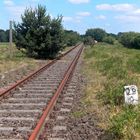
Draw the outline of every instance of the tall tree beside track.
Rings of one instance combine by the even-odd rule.
[[[51,52],[52,56],[55,56],[60,49],[64,49],[63,48],[63,39],[64,35],[63,37],[64,33],[63,28],[61,23],[62,19],[62,17],[60,16],[58,17],[53,19],[51,23],[51,28],[50,32],[51,38]],[[61,45],[61,48],[60,47]]]
[[[62,19],[63,18],[59,17],[55,19],[51,19],[51,17],[48,13],[46,16],[46,7],[41,6],[39,5],[38,7],[34,9],[30,8],[25,10],[24,15],[21,16],[22,20],[22,22],[14,25],[15,29],[15,41],[17,48],[21,49],[22,48],[26,49],[28,55],[31,56],[36,56],[42,58],[46,58],[51,57],[57,54],[59,50],[63,47],[62,44],[62,40],[63,34],[62,36],[63,28],[61,24]],[[55,37],[56,41],[54,43],[54,39]]]

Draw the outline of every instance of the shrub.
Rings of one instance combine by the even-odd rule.
[[[86,36],[88,37],[85,37],[84,42],[85,45],[94,45],[95,43],[94,39],[90,36]]]
[[[48,15],[46,15],[46,8],[39,5],[34,11],[32,8],[30,8],[25,10],[24,15],[22,15],[22,22],[17,24],[15,24],[15,43],[18,49],[24,48],[26,49],[29,56],[37,56],[43,58],[51,57],[55,56],[62,47],[63,35],[63,29],[61,24],[62,18],[61,16],[58,17],[53,19]]]
[[[125,32],[127,33],[123,33],[119,34],[119,39],[120,43],[122,43],[125,47],[130,48],[140,49],[140,33],[130,32]]]
[[[111,36],[107,36],[103,39],[103,43],[104,42],[111,44],[114,44],[115,42],[115,38],[114,38]]]
[[[86,31],[85,37],[86,36],[90,36],[96,40],[100,42],[102,42],[104,37],[107,35],[105,34],[107,34],[105,30],[99,28],[91,29],[93,28],[89,29]]]

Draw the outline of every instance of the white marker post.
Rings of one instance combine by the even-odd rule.
[[[126,104],[130,104],[134,105],[138,104],[138,89],[136,85],[130,85],[128,86],[124,86],[125,91],[124,92],[125,102]]]
[[[12,46],[13,42],[12,37],[12,21],[10,21],[9,24],[9,29],[10,27],[9,32],[9,52],[10,54],[9,55],[11,59],[12,56]]]

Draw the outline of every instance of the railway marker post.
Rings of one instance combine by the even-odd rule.
[[[138,89],[136,85],[130,85],[128,86],[124,86],[125,91],[124,92],[125,102],[126,104],[130,104],[134,105],[138,104]]]

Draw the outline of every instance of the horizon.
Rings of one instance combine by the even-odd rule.
[[[92,28],[100,28],[104,29],[107,33],[112,33],[116,34],[120,32],[127,32],[129,31],[140,32],[139,24],[140,20],[139,15],[140,17],[140,1],[134,0],[133,1],[129,0],[117,0],[119,1],[115,2],[112,0],[106,0],[104,1],[100,0],[96,1],[88,0],[55,0],[55,4],[53,0],[27,0],[23,1],[13,0],[3,0],[1,1],[0,2],[0,29],[5,29],[3,30],[9,29],[9,20],[14,20],[17,24],[17,22],[21,22],[21,17],[20,19],[21,14],[23,14],[25,9],[30,7],[35,8],[39,4],[46,6],[47,12],[48,13],[53,17],[58,17],[56,16],[61,15],[63,16],[63,20],[62,22],[64,29],[76,31],[82,35],[83,34],[84,34],[87,29]]]

